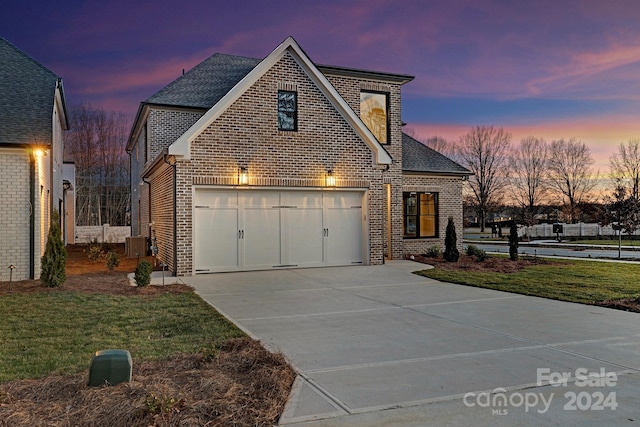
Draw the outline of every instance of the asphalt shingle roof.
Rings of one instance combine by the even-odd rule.
[[[0,144],[52,144],[52,123],[53,109],[56,85],[59,79],[55,74],[0,36]]]
[[[262,60],[251,58],[222,54],[214,54],[178,78],[150,97],[144,102],[152,104],[169,105],[188,107],[210,108],[214,105],[226,94]]]
[[[445,174],[470,175],[470,171],[447,157],[429,147],[406,134],[402,133],[402,138],[403,150],[402,167],[403,171],[412,172],[419,172]]]

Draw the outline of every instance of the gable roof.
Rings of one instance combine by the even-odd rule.
[[[63,129],[68,128],[61,79],[48,69],[0,36],[0,144],[21,145],[48,145],[52,143],[54,100],[58,95],[62,104],[62,110]]]
[[[402,166],[403,172],[429,173],[436,174],[459,175],[467,176],[472,174],[470,171],[449,158],[404,133],[402,135],[403,152],[402,159]]]
[[[372,151],[375,164],[391,164],[392,160],[390,156],[367,127],[315,65],[292,37],[289,37],[281,44],[238,82],[206,113],[188,130],[169,147],[168,154],[186,158],[190,158],[190,144],[198,136],[232,104],[288,52],[333,106],[351,126]]]

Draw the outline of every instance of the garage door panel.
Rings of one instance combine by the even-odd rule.
[[[327,262],[332,265],[358,264],[363,262],[362,237],[362,208],[330,208],[327,212]]]
[[[244,210],[243,232],[243,241],[244,267],[247,269],[256,269],[271,268],[277,265],[281,265],[281,236],[280,209],[274,208],[261,209],[259,208],[250,208]]]
[[[322,266],[324,262],[323,237],[323,212],[322,208],[308,209],[302,208],[286,209],[286,235],[285,233],[287,253],[287,263],[302,267]]]
[[[195,215],[196,232],[194,237],[195,265],[196,272],[231,271],[238,270],[240,266],[238,246],[238,212],[237,208],[215,209],[196,208]]]

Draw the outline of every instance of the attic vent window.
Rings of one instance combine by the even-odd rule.
[[[281,131],[297,131],[297,92],[280,90],[278,93],[278,129]]]

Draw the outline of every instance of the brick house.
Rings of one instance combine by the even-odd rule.
[[[401,132],[401,88],[412,76],[314,64],[293,38],[288,38],[263,60],[216,53],[141,103],[128,143],[132,175],[132,235],[148,236],[157,247],[158,257],[177,276],[209,272],[384,263],[384,259],[400,259],[407,253],[424,252],[429,245],[442,244],[448,215],[455,218],[457,228],[462,229],[462,182],[470,172]]]
[[[8,281],[10,276],[9,265],[14,265],[12,280],[37,279],[40,275],[40,259],[44,251],[52,212],[55,208],[61,213],[61,221],[64,228],[65,189],[63,175],[63,148],[62,131],[68,129],[67,116],[62,81],[59,77],[7,41],[0,37],[0,146],[0,191],[4,197],[0,207],[0,258],[4,264],[0,267],[0,281]]]

